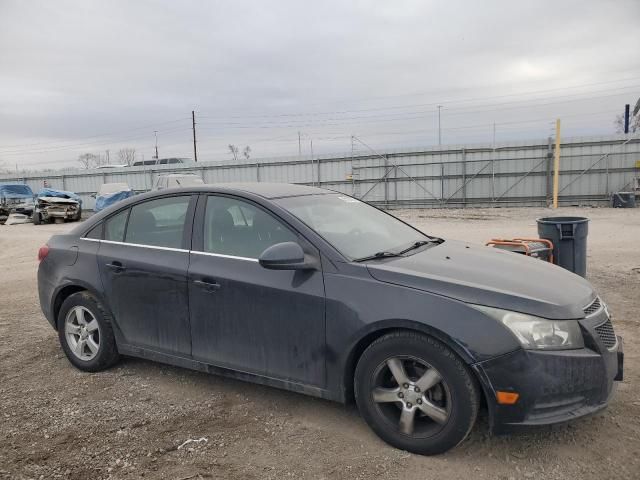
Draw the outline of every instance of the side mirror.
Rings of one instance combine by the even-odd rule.
[[[258,260],[260,265],[266,269],[281,270],[301,270],[314,269],[313,265],[305,260],[305,255],[300,245],[294,242],[284,242],[273,245],[265,250],[260,256]]]

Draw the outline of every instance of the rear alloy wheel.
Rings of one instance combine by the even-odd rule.
[[[442,343],[428,336],[406,331],[400,331],[385,335],[371,344],[362,355],[357,365],[355,379],[355,396],[361,414],[374,431],[389,444],[411,452],[430,455],[444,452],[460,443],[468,434],[475,422],[479,405],[479,393],[475,380],[460,359]]]
[[[65,321],[65,334],[66,340],[73,354],[81,360],[86,361],[92,360],[98,353],[100,346],[100,329],[97,321],[91,312],[86,308],[82,306],[75,306],[67,313]]]
[[[63,302],[58,317],[58,331],[60,342],[67,357],[72,364],[81,370],[90,371],[98,371],[107,368],[117,361],[118,355],[111,324],[111,318],[106,312],[95,296],[86,291],[72,294]]]

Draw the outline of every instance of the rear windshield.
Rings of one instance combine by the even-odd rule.
[[[22,184],[11,184],[9,185],[0,185],[0,195],[9,198],[13,197],[13,196],[21,198],[24,197],[32,197],[33,193],[31,189],[28,185]]]

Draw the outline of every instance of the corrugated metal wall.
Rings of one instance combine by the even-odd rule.
[[[548,139],[537,141],[517,142],[488,145],[444,146],[440,148],[414,149],[374,152],[361,147],[348,154],[314,158],[283,157],[224,163],[202,163],[180,168],[169,166],[149,168],[135,167],[114,169],[80,170],[0,176],[0,182],[13,181],[28,184],[37,192],[46,181],[50,187],[73,191],[82,196],[87,209],[93,208],[94,200],[91,196],[103,183],[126,182],[137,192],[151,189],[157,176],[164,173],[186,171],[200,175],[206,183],[245,182],[283,182],[316,185],[354,195],[367,201],[389,207],[415,206],[448,207],[499,205],[545,205],[550,199],[553,152],[553,143]],[[611,193],[631,188],[634,178],[640,174],[635,166],[640,159],[640,139],[611,136],[564,139],[561,148],[560,201],[564,204],[594,204],[608,201]]]

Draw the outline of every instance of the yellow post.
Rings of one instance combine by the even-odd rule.
[[[553,207],[554,209],[558,207],[558,198],[559,180],[560,158],[560,119],[556,119],[556,137],[555,141],[554,164],[553,191]]]

